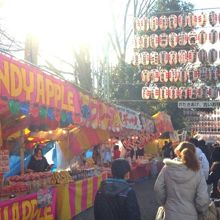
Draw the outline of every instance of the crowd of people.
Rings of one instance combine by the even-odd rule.
[[[154,188],[157,199],[163,210],[163,215],[161,219],[168,220],[200,220],[220,219],[220,147],[217,142],[214,147],[206,146],[203,140],[199,141],[193,138],[188,141],[179,143],[175,149],[172,145],[172,142],[166,142],[162,149],[164,160],[164,165],[156,180]],[[126,180],[127,177],[130,170],[130,166],[127,160],[115,158],[113,161],[111,168],[112,172],[112,178],[106,180],[102,183],[100,188],[96,195],[94,211],[95,220],[99,220],[103,219],[110,220],[120,220],[124,219],[129,220],[139,220],[141,219],[139,206],[136,197],[135,192]],[[214,205],[215,212],[211,212],[212,209]],[[209,185],[211,186],[211,190],[209,189]]]

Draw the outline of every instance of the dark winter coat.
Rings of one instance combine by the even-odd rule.
[[[141,220],[139,207],[138,204],[134,190],[131,187],[125,180],[121,179],[108,179],[104,181],[103,181],[96,195],[95,201],[94,204],[94,212],[95,220]]]
[[[208,177],[207,184],[212,184],[212,187],[210,195],[211,198],[215,198],[220,199],[220,192],[218,192],[217,187],[218,180],[220,179],[220,162],[214,162],[211,168],[211,171]]]

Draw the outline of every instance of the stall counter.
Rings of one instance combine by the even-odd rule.
[[[25,195],[3,201],[0,202],[0,219],[3,220],[13,220],[24,219],[47,220],[51,220],[56,219],[56,190],[55,188],[51,188],[50,190],[49,188],[50,198],[50,203],[45,204],[41,204],[41,207],[39,207],[39,193],[34,193],[27,195]],[[48,194],[48,190],[47,188],[47,192]]]
[[[69,220],[78,214],[87,209],[93,206],[94,201],[96,193],[100,185],[103,180],[107,179],[107,173],[105,172],[101,174],[101,175],[88,178],[71,183],[63,185],[57,186],[57,200],[56,204],[57,206],[57,210],[56,219],[58,220],[62,220],[64,219]]]

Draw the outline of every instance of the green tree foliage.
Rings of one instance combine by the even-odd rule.
[[[90,92],[92,92],[93,88],[92,86],[91,69],[91,64],[89,52],[87,47],[81,47],[79,50],[74,52],[75,58],[75,73],[78,77],[80,87]]]

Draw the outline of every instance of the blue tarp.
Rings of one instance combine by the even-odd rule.
[[[7,177],[16,175],[20,174],[20,156],[16,155],[10,155],[9,157],[9,161],[10,171],[4,174],[4,178],[8,178]],[[56,169],[57,160],[57,156],[56,149],[54,142],[49,142],[43,149],[43,155],[45,155],[48,161],[49,159],[50,163],[52,161],[54,165],[53,170]],[[24,164],[25,168],[26,169],[30,160],[32,153],[30,152],[25,152]]]

